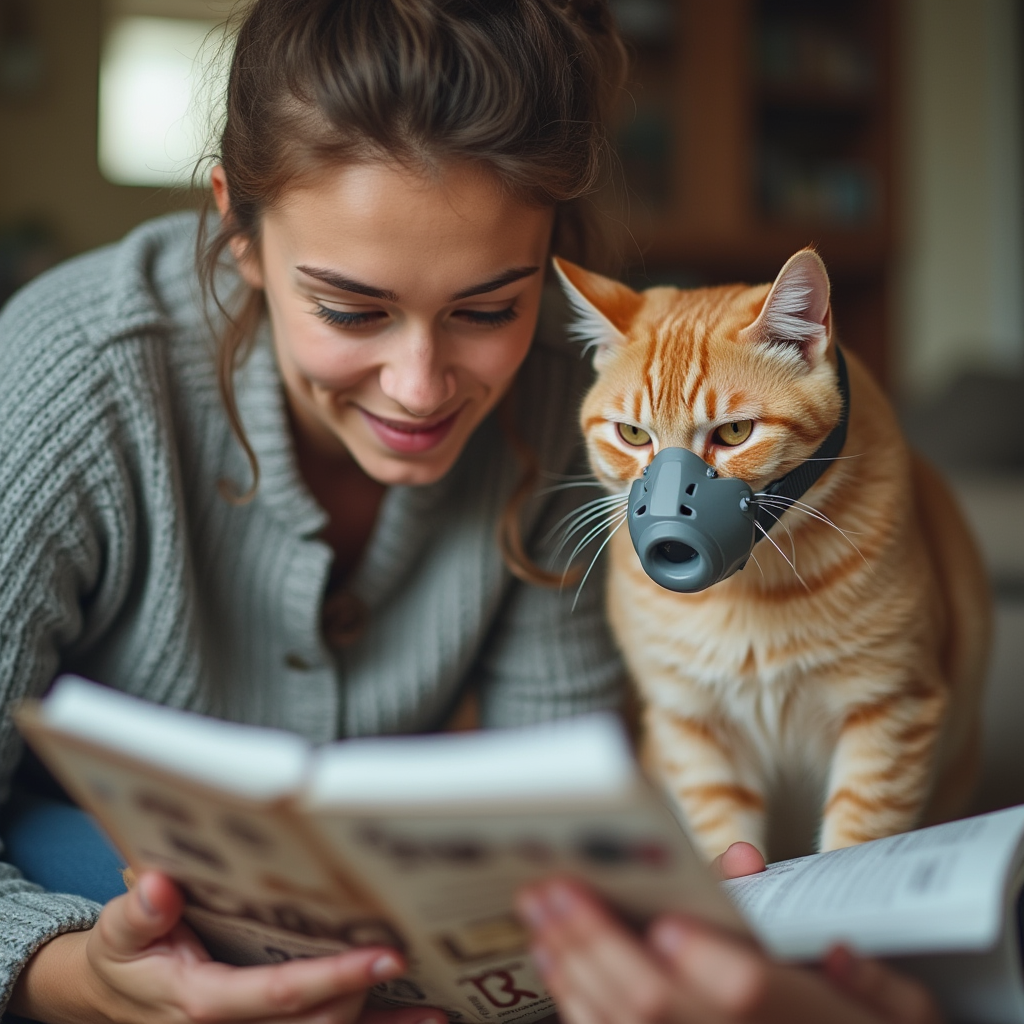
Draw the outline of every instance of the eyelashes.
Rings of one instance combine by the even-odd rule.
[[[330,325],[351,328],[365,326],[380,319],[385,314],[377,312],[354,313],[335,310],[318,304],[315,311],[316,316]]]
[[[330,325],[350,329],[370,326],[381,321],[388,315],[382,311],[360,312],[348,312],[336,310],[318,304],[314,312],[317,317]],[[514,304],[503,309],[494,311],[466,310],[457,310],[452,315],[475,326],[497,328],[511,323],[517,319],[520,313]]]
[[[503,309],[495,311],[460,310],[453,314],[477,325],[496,327],[511,323],[518,318],[518,311],[514,304]]]

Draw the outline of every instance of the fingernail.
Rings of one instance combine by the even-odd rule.
[[[859,963],[852,953],[846,947],[838,946],[831,949],[827,954],[824,962],[826,971],[830,978],[837,982],[850,984],[855,979]]]
[[[553,959],[547,948],[539,944],[531,947],[530,952],[532,958],[538,971],[545,979],[549,977],[553,967]]]
[[[689,938],[686,927],[674,920],[665,920],[657,923],[652,930],[651,941],[657,951],[667,958],[673,958],[677,956]]]
[[[144,875],[139,881],[136,887],[138,895],[139,903],[145,915],[151,918],[158,918],[159,912],[152,902],[147,893],[147,889],[149,884],[149,879]]]
[[[398,976],[402,970],[402,965],[398,958],[392,954],[384,954],[376,959],[372,964],[370,970],[370,974],[374,979],[379,981],[391,979]]]
[[[448,1020],[447,1016],[441,1017],[433,1016],[423,1018],[416,1023],[419,1024],[447,1024]]]
[[[554,882],[547,887],[545,904],[554,917],[566,917],[573,913],[577,906],[576,896],[568,886],[560,882]]]
[[[539,894],[534,889],[521,893],[517,901],[517,908],[520,915],[531,928],[538,930],[543,927],[547,920],[548,914],[543,901]]]

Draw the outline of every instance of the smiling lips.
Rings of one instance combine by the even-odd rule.
[[[440,444],[448,435],[462,410],[462,406],[453,413],[441,420],[428,424],[421,424],[383,419],[361,408],[359,410],[379,440],[387,447],[396,453],[405,454],[418,453],[428,451]]]

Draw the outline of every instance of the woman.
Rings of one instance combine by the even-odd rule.
[[[145,225],[117,246],[66,264],[13,299],[0,320],[0,687],[4,703],[45,690],[58,670],[72,670],[148,699],[242,721],[286,727],[318,742],[345,735],[437,729],[467,690],[478,696],[482,725],[500,727],[615,705],[621,670],[600,622],[600,584],[591,585],[570,617],[573,595],[539,587],[543,539],[576,500],[569,491],[531,501],[534,463],[553,476],[580,472],[574,414],[586,373],[541,294],[551,248],[593,264],[586,196],[599,181],[605,120],[623,71],[622,47],[599,0],[257,0],[246,9],[233,60],[225,126],[211,183],[219,219],[171,218]],[[181,897],[168,879],[152,874],[106,905],[32,888],[11,866],[0,867],[0,985],[12,1011],[43,1021],[352,1021],[360,1017],[367,987],[403,971],[401,958],[385,948],[256,969],[212,964],[180,918]],[[65,843],[22,842],[39,804],[35,796],[9,814],[5,833],[29,876],[50,860],[78,869]],[[5,716],[0,751],[5,787],[21,752]],[[423,1010],[374,1015],[392,1024],[443,1019]],[[90,894],[74,880],[52,888]]]

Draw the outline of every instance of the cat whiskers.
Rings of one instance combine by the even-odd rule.
[[[812,592],[810,587],[799,573],[793,563],[786,555],[780,546],[774,540],[764,528],[761,524],[755,521],[754,525],[773,546],[790,567],[796,577],[808,592]]]
[[[537,492],[538,495],[545,495],[568,489],[583,487],[604,487],[601,483],[595,479],[591,478],[586,480],[572,480],[556,484],[542,489]]]
[[[561,530],[565,531],[550,560],[554,564],[571,539],[581,531],[585,531],[566,561],[562,577],[563,587],[574,560],[579,553],[605,530],[609,532],[592,559],[581,581],[573,602],[572,609],[576,607],[583,587],[601,553],[614,534],[628,518],[628,492],[604,495],[583,504],[566,515],[548,532],[543,541],[545,544]]]
[[[804,461],[819,461],[832,462],[860,458],[867,453],[858,453],[851,455],[830,457],[810,458],[805,459]]]
[[[593,519],[598,518],[619,505],[624,505],[628,500],[628,495],[618,494],[602,496],[587,502],[571,511],[557,522],[542,539],[542,543],[547,544],[564,526],[565,532],[558,549],[553,557],[556,558],[570,538],[580,529]]]
[[[845,531],[817,509],[797,499],[779,495],[771,495],[765,492],[757,492],[754,503],[763,506],[771,514],[769,506],[781,509],[785,512],[790,510],[800,512],[829,526],[838,532],[861,558],[870,569],[870,564],[856,543],[848,535],[857,531]]]
[[[599,547],[592,559],[590,564],[579,585],[570,611],[574,611],[577,604],[583,588],[592,570],[603,550],[626,521],[628,518],[628,510],[621,513],[617,522],[610,530],[608,535]]]
[[[762,568],[758,560],[752,550],[750,556],[750,557],[755,563],[763,579],[766,579]]]
[[[591,528],[577,544],[568,558],[563,575],[563,582],[577,554],[582,550],[603,531],[611,526],[620,515],[624,516],[628,514],[625,507],[619,508],[614,507],[610,509],[603,509],[598,513],[592,513],[587,522],[591,522],[596,518],[602,519],[597,524]],[[553,559],[557,559],[572,534],[583,528],[587,524],[580,524],[573,529],[570,534],[565,537],[553,555]]]
[[[794,567],[796,562],[795,541],[792,532],[787,524],[783,521],[781,516],[772,511],[769,505],[775,503],[763,502],[759,503],[771,517],[785,529],[789,537],[791,549],[792,560]],[[776,504],[775,507],[781,507]]]

